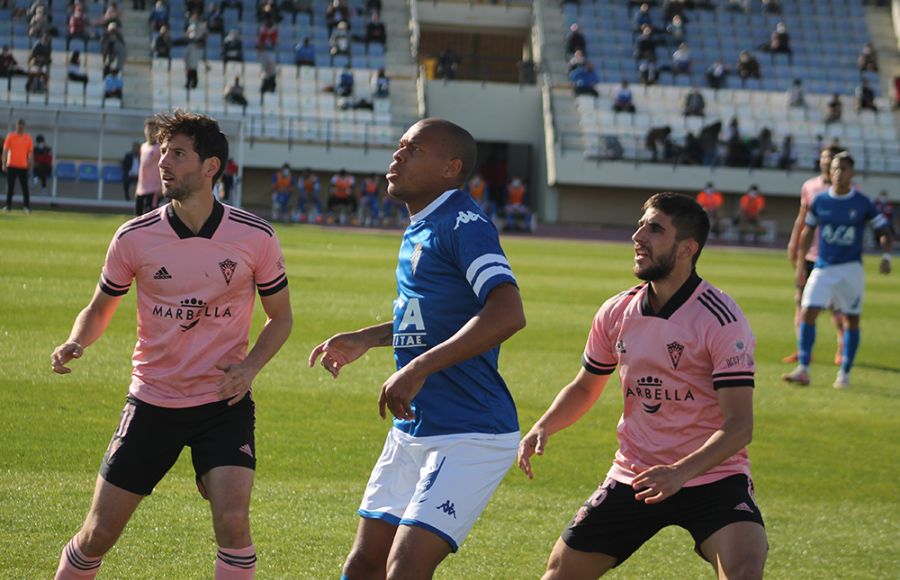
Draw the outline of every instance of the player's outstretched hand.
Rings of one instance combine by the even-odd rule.
[[[309,368],[313,367],[321,354],[321,365],[336,379],[342,367],[347,365],[361,357],[370,347],[362,340],[357,332],[338,333],[315,347],[309,355],[308,364]]]
[[[426,377],[420,377],[411,371],[411,367],[407,366],[391,375],[383,385],[379,399],[379,413],[382,418],[386,418],[386,407],[397,418],[401,420],[411,420],[415,418],[411,405],[412,400],[422,387]]]
[[[530,459],[532,455],[543,455],[548,436],[545,429],[535,425],[526,435],[521,441],[518,447],[518,454],[517,461],[518,465],[523,472],[529,479],[533,479],[533,472]]]
[[[217,381],[217,393],[220,400],[228,400],[228,405],[231,406],[241,401],[252,386],[252,382],[259,370],[243,363],[231,364],[218,363],[214,366],[225,374]]]
[[[677,468],[669,465],[659,465],[648,468],[641,468],[635,465],[631,465],[631,470],[638,474],[632,481],[632,487],[639,491],[635,496],[636,500],[649,504],[659,503],[670,497],[679,491],[685,482]]]
[[[51,357],[52,370],[59,374],[67,374],[71,372],[71,369],[65,366],[70,360],[79,358],[83,355],[84,349],[79,343],[72,341],[67,341],[54,350]]]

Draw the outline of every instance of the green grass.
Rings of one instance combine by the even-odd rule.
[[[869,259],[862,344],[851,390],[833,391],[833,332],[822,320],[809,389],[791,388],[780,383],[781,357],[793,349],[791,272],[782,252],[707,248],[700,263],[700,274],[735,297],[749,318],[757,338],[756,436],[750,448],[758,497],[768,525],[770,552],[767,571],[771,578],[894,578],[900,562],[900,410],[897,317],[898,275],[879,277]],[[51,577],[62,546],[78,528],[87,509],[98,465],[124,402],[135,335],[134,292],[127,295],[105,336],[76,361],[71,376],[52,374],[48,358],[94,290],[108,241],[123,217],[39,212],[28,217],[13,213],[0,221],[0,578]],[[258,469],[251,515],[261,578],[337,578],[357,525],[355,510],[389,424],[377,417],[377,391],[393,365],[389,349],[372,352],[333,381],[320,369],[308,370],[304,364],[311,347],[334,332],[375,323],[390,317],[399,234],[347,233],[309,227],[279,227],[279,235],[287,257],[295,316],[294,335],[256,381]],[[591,318],[606,297],[631,285],[629,245],[514,239],[503,241],[522,288],[529,325],[504,346],[500,366],[517,401],[525,431],[577,370]],[[596,407],[580,423],[552,438],[546,457],[537,459],[535,481],[511,471],[459,553],[448,558],[437,574],[443,579],[538,578],[549,552],[565,523],[606,473],[615,449],[615,426],[622,404],[615,379]],[[105,557],[102,576],[108,578],[209,578],[215,549],[207,505],[195,491],[187,452],[139,510],[118,545]],[[668,528],[611,575],[620,578],[708,578],[712,571],[693,553],[687,532]]]

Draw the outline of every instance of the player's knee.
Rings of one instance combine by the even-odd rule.
[[[345,578],[351,579],[384,578],[386,571],[386,563],[363,552],[354,550],[349,555],[343,567],[342,574]]]
[[[231,547],[242,547],[249,544],[250,536],[249,515],[246,510],[236,509],[224,511],[216,515],[215,522],[215,529],[217,540],[220,546]]]
[[[87,523],[82,529],[79,535],[78,540],[79,547],[82,553],[87,557],[94,558],[102,556],[111,549],[118,539],[120,534],[120,530],[115,530],[100,524],[93,523]]]
[[[757,580],[763,578],[764,565],[765,561],[765,551],[761,554],[748,554],[732,562],[722,565],[722,570],[723,576],[729,580]]]

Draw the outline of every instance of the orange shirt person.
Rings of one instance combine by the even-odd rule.
[[[760,194],[756,185],[751,185],[750,189],[740,198],[740,214],[739,218],[740,228],[740,240],[743,241],[744,235],[749,232],[753,235],[754,244],[756,243],[761,232],[759,217],[761,213],[765,210],[765,198]]]
[[[6,136],[3,144],[2,155],[2,170],[7,173],[7,196],[3,212],[11,211],[16,179],[20,183],[23,195],[23,211],[30,214],[30,195],[28,181],[28,174],[33,164],[33,142],[31,136],[24,131],[25,127],[25,119],[19,119],[16,124],[16,130]]]
[[[708,182],[705,188],[697,194],[696,200],[708,215],[711,226],[711,233],[718,235],[720,232],[720,226],[719,222],[720,216],[720,212],[724,202],[722,192],[715,190],[712,182]]]

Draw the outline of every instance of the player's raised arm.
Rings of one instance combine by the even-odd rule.
[[[90,302],[77,316],[67,341],[56,347],[51,356],[51,362],[53,371],[59,374],[69,374],[72,370],[65,366],[70,360],[82,357],[84,349],[101,337],[113,316],[121,300],[121,296],[112,296],[103,291],[98,285]]]
[[[518,466],[530,478],[534,478],[530,459],[533,454],[542,455],[547,441],[551,435],[568,427],[580,419],[597,401],[609,379],[610,374],[596,375],[582,368],[573,381],[560,391],[549,408],[522,439],[518,448]]]
[[[341,368],[358,359],[371,348],[381,346],[388,346],[392,345],[393,327],[392,321],[354,331],[337,334],[316,346],[309,355],[308,364],[309,368],[313,367],[320,356],[322,366],[331,373],[334,378],[338,377]]]

